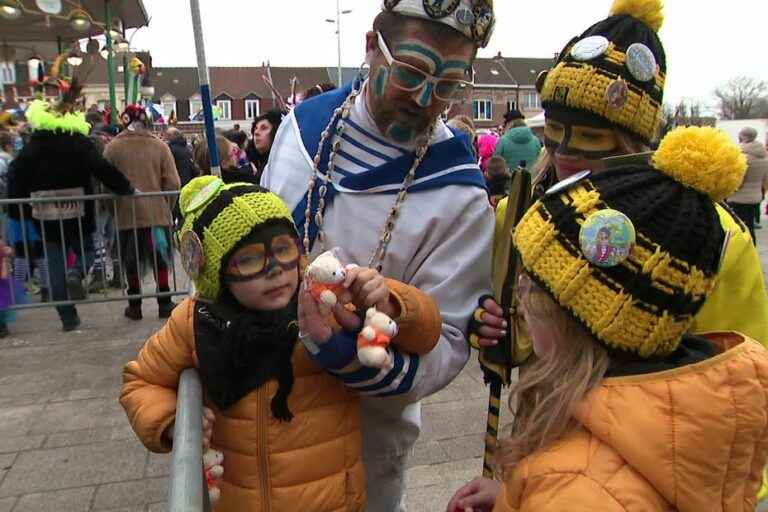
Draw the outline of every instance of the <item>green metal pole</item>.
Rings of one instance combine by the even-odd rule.
[[[112,38],[110,32],[112,25],[112,18],[110,4],[109,0],[105,0],[106,24],[106,47],[108,54],[107,63],[109,92],[111,109],[110,126],[113,127],[117,125],[117,105],[115,85],[115,76],[113,54]]]
[[[129,99],[130,81],[130,73],[128,67],[128,52],[123,52],[123,67],[124,89],[125,106],[133,102],[131,97]],[[124,27],[123,26],[122,33],[123,41],[127,41],[126,34]]]

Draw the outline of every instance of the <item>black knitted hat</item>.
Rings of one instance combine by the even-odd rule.
[[[665,51],[657,33],[663,23],[662,0],[615,0],[609,17],[593,25],[582,34],[569,42],[559,55],[558,62],[552,70],[542,73],[536,84],[548,117],[574,122],[582,120],[594,125],[613,126],[632,134],[648,145],[656,139],[661,122],[663,97],[667,70]]]

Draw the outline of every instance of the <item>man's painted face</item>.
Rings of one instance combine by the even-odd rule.
[[[467,80],[474,49],[472,43],[458,38],[452,41],[438,43],[419,31],[420,23],[411,23],[400,38],[384,42],[389,48],[394,59],[417,69],[409,71],[409,66],[390,66],[380,47],[371,66],[371,77],[369,82],[368,105],[378,127],[386,136],[401,144],[411,143],[419,136],[424,134],[434,120],[446,109],[448,102],[437,99],[434,94],[435,84],[427,82],[412,91],[406,91],[393,85],[392,80],[409,87],[416,86],[423,78],[418,71],[440,78]],[[368,35],[376,40],[376,34]]]
[[[552,154],[554,158],[558,179],[562,180],[583,170],[591,170],[595,172],[602,170],[604,166],[601,159],[622,154],[616,132],[612,128],[608,128],[574,124],[547,118],[544,131],[545,145]]]

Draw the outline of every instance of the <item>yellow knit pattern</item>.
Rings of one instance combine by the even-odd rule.
[[[222,260],[235,246],[257,226],[272,220],[284,219],[293,224],[292,218],[286,205],[276,194],[265,192],[253,192],[237,196],[203,229],[202,241],[205,258],[204,265],[194,282],[197,293],[200,297],[215,300],[220,293],[220,272],[223,264]],[[178,235],[180,239],[185,232],[193,229],[195,222],[206,210],[209,205],[224,191],[237,187],[249,186],[244,183],[235,183],[222,186],[203,206],[188,214]],[[199,178],[186,185],[200,189],[212,180],[209,179],[195,183]],[[181,194],[187,201],[182,201],[182,208],[191,196],[189,189]]]
[[[557,237],[558,231],[543,203],[539,200],[525,215],[515,230],[514,241],[527,272],[545,284],[557,302],[572,313],[601,341],[611,347],[636,353],[643,357],[667,355],[675,350],[681,338],[693,321],[693,315],[675,318],[632,295],[619,283],[609,277],[601,268],[592,265],[570,241]],[[671,255],[642,234],[638,232],[638,242],[633,248],[628,259],[620,263],[635,274],[643,273],[651,277],[653,288],[672,294],[681,290],[690,293],[695,300],[705,298],[714,286],[716,280],[705,276],[702,271]],[[560,196],[560,200],[578,212],[576,220],[580,225],[593,213],[608,207],[600,199],[598,191],[581,185]],[[656,248],[650,252],[644,245]]]
[[[548,73],[541,92],[542,102],[551,105],[559,105],[572,109],[585,111],[603,118],[641,136],[649,142],[656,139],[662,118],[662,106],[646,92],[632,87],[631,82],[627,82],[629,92],[626,104],[622,108],[614,109],[606,103],[606,92],[613,82],[621,77],[585,62],[566,61],[560,63]],[[626,55],[614,47],[609,57],[614,61],[626,61]],[[663,90],[665,77],[659,73],[656,79],[655,85],[660,95]],[[624,56],[619,58],[619,53]]]

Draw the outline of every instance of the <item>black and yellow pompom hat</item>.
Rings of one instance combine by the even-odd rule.
[[[747,165],[745,157],[727,135],[713,128],[692,127],[674,130],[665,137],[649,165],[623,167],[558,183],[532,206],[516,228],[514,241],[526,272],[584,327],[600,341],[611,348],[635,353],[642,357],[663,356],[674,351],[714,287],[728,240],[715,209],[715,203],[732,194],[741,185]]]
[[[179,201],[183,222],[177,233],[183,266],[194,282],[196,295],[207,300],[218,300],[221,290],[221,276],[222,266],[238,245],[262,225],[275,221],[284,221],[295,234],[293,220],[287,206],[278,196],[260,186],[246,183],[225,184],[221,179],[213,176],[203,176],[191,180],[181,191]]]
[[[647,145],[656,141],[662,118],[662,108],[667,69],[665,51],[657,33],[663,23],[662,0],[615,0],[608,18],[595,24],[581,35],[571,40],[562,51],[554,68],[541,74],[537,82],[537,88],[548,117],[577,124],[581,119],[597,126],[616,127],[636,136]]]

